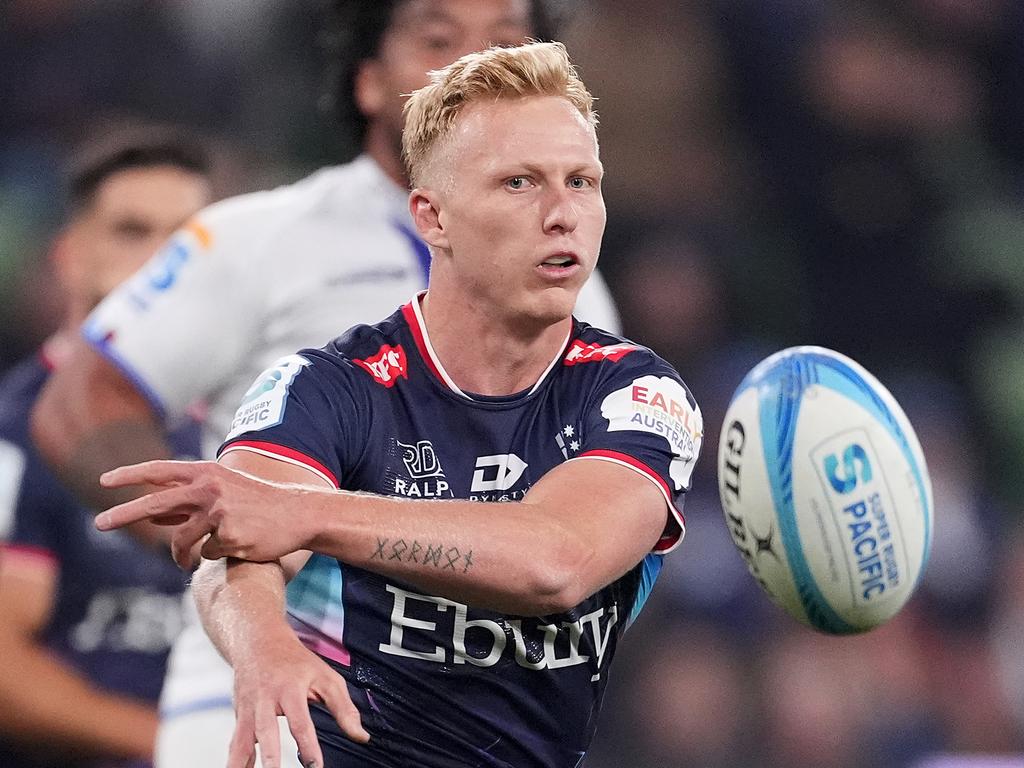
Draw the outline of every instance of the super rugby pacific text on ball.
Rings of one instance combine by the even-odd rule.
[[[754,368],[737,388],[724,420],[718,455],[719,492],[730,534],[753,576],[777,603],[799,620],[825,633],[846,634],[869,630],[894,616],[910,597],[927,562],[932,534],[932,490],[921,448],[906,415],[888,391],[869,372],[847,357],[820,347],[794,347],[775,354]]]

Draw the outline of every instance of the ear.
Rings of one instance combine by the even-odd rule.
[[[440,196],[432,190],[421,188],[414,188],[410,194],[409,205],[414,224],[419,235],[427,244],[439,249],[449,249],[450,245],[444,223],[444,218],[440,206]]]
[[[389,98],[380,63],[373,59],[365,59],[359,63],[353,85],[354,100],[361,114],[368,118],[373,118],[382,112]]]

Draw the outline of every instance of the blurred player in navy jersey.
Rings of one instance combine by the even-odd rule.
[[[528,36],[547,37],[552,32],[540,0],[338,0],[335,4],[338,63],[336,99],[343,115],[361,125],[363,153],[351,163],[322,170],[294,185],[224,201],[199,214],[193,226],[176,234],[146,272],[117,289],[87,320],[83,340],[44,392],[33,420],[40,449],[75,490],[98,506],[115,502],[97,491],[99,472],[125,463],[170,455],[163,439],[164,421],[181,415],[198,399],[209,406],[204,428],[204,455],[212,457],[231,426],[236,408],[255,376],[281,356],[306,346],[319,346],[354,324],[377,321],[425,287],[431,256],[416,232],[407,206],[408,182],[400,157],[403,95],[425,84],[428,70],[440,68],[463,54],[494,44],[518,44]],[[222,768],[234,723],[231,671],[208,640],[196,616],[192,615],[174,648],[161,701],[161,721],[156,761],[159,768]],[[595,274],[582,291],[578,310],[582,318],[615,331],[618,320],[604,284]],[[294,765],[293,747],[282,758]]]
[[[149,546],[125,534],[110,539],[94,536],[93,511],[82,508],[50,472],[29,442],[28,417],[34,400],[51,372],[62,365],[85,314],[110,290],[151,256],[169,235],[211,199],[206,152],[190,139],[165,129],[120,130],[82,148],[70,179],[70,219],[52,245],[53,268],[66,294],[67,312],[62,326],[37,355],[14,368],[0,382],[0,686],[0,767],[146,765],[152,758],[157,722],[156,706],[169,649],[181,626],[180,596],[186,580],[167,558],[166,547]],[[183,455],[198,456],[198,429],[179,431],[174,444]]]
[[[653,352],[572,317],[579,293],[596,265],[606,219],[592,99],[559,43],[537,43],[464,56],[414,94],[407,105],[403,146],[413,189],[408,200],[413,222],[432,254],[429,288],[379,324],[355,327],[325,347],[284,357],[256,378],[238,408],[218,463],[154,462],[118,469],[103,478],[107,486],[148,483],[161,489],[103,513],[96,521],[102,531],[148,519],[187,517],[174,534],[172,550],[184,565],[198,542],[207,561],[195,576],[195,591],[205,626],[235,668],[237,724],[228,766],[250,766],[258,740],[265,766],[278,765],[278,713],[286,715],[306,766],[535,766],[573,768],[581,763],[593,736],[611,662],[623,633],[643,606],[667,552],[683,537],[682,506],[703,437],[700,411],[676,371]]]

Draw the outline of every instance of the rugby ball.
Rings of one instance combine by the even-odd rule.
[[[828,634],[850,634],[872,629],[894,616],[910,597],[928,561],[933,523],[931,484],[920,444],[904,412],[886,388],[857,362],[822,347],[803,346],[779,351],[752,369],[735,392],[724,419],[718,450],[718,473],[721,502],[731,537],[755,579],[773,600],[801,622]]]

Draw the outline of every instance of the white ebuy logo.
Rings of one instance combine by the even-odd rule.
[[[518,666],[532,670],[555,669],[593,663],[597,670],[591,677],[592,682],[600,679],[600,670],[609,640],[618,621],[617,604],[599,608],[572,622],[563,622],[557,627],[551,624],[539,624],[535,630],[523,627],[523,619],[468,619],[468,605],[440,597],[418,594],[387,584],[386,589],[394,596],[389,642],[378,644],[379,651],[391,655],[438,663],[468,664],[480,667],[492,667],[506,654],[510,629],[514,648],[509,650]],[[406,613],[409,603],[421,603],[412,610],[422,617],[422,604],[432,605],[439,614],[447,614],[452,607],[451,621],[443,631],[451,634],[451,643],[448,647],[436,645],[432,651],[411,649],[404,646],[405,630],[423,630],[429,633],[441,632],[438,621],[412,617]],[[489,647],[481,656],[467,650],[466,636],[472,631],[477,642]],[[591,634],[591,648],[597,658],[581,653],[580,644],[588,628]]]
[[[510,489],[521,477],[528,464],[524,462],[515,454],[499,454],[495,455],[483,456],[477,458],[470,492],[503,491]],[[485,479],[485,471],[491,467],[497,467],[492,479]]]

